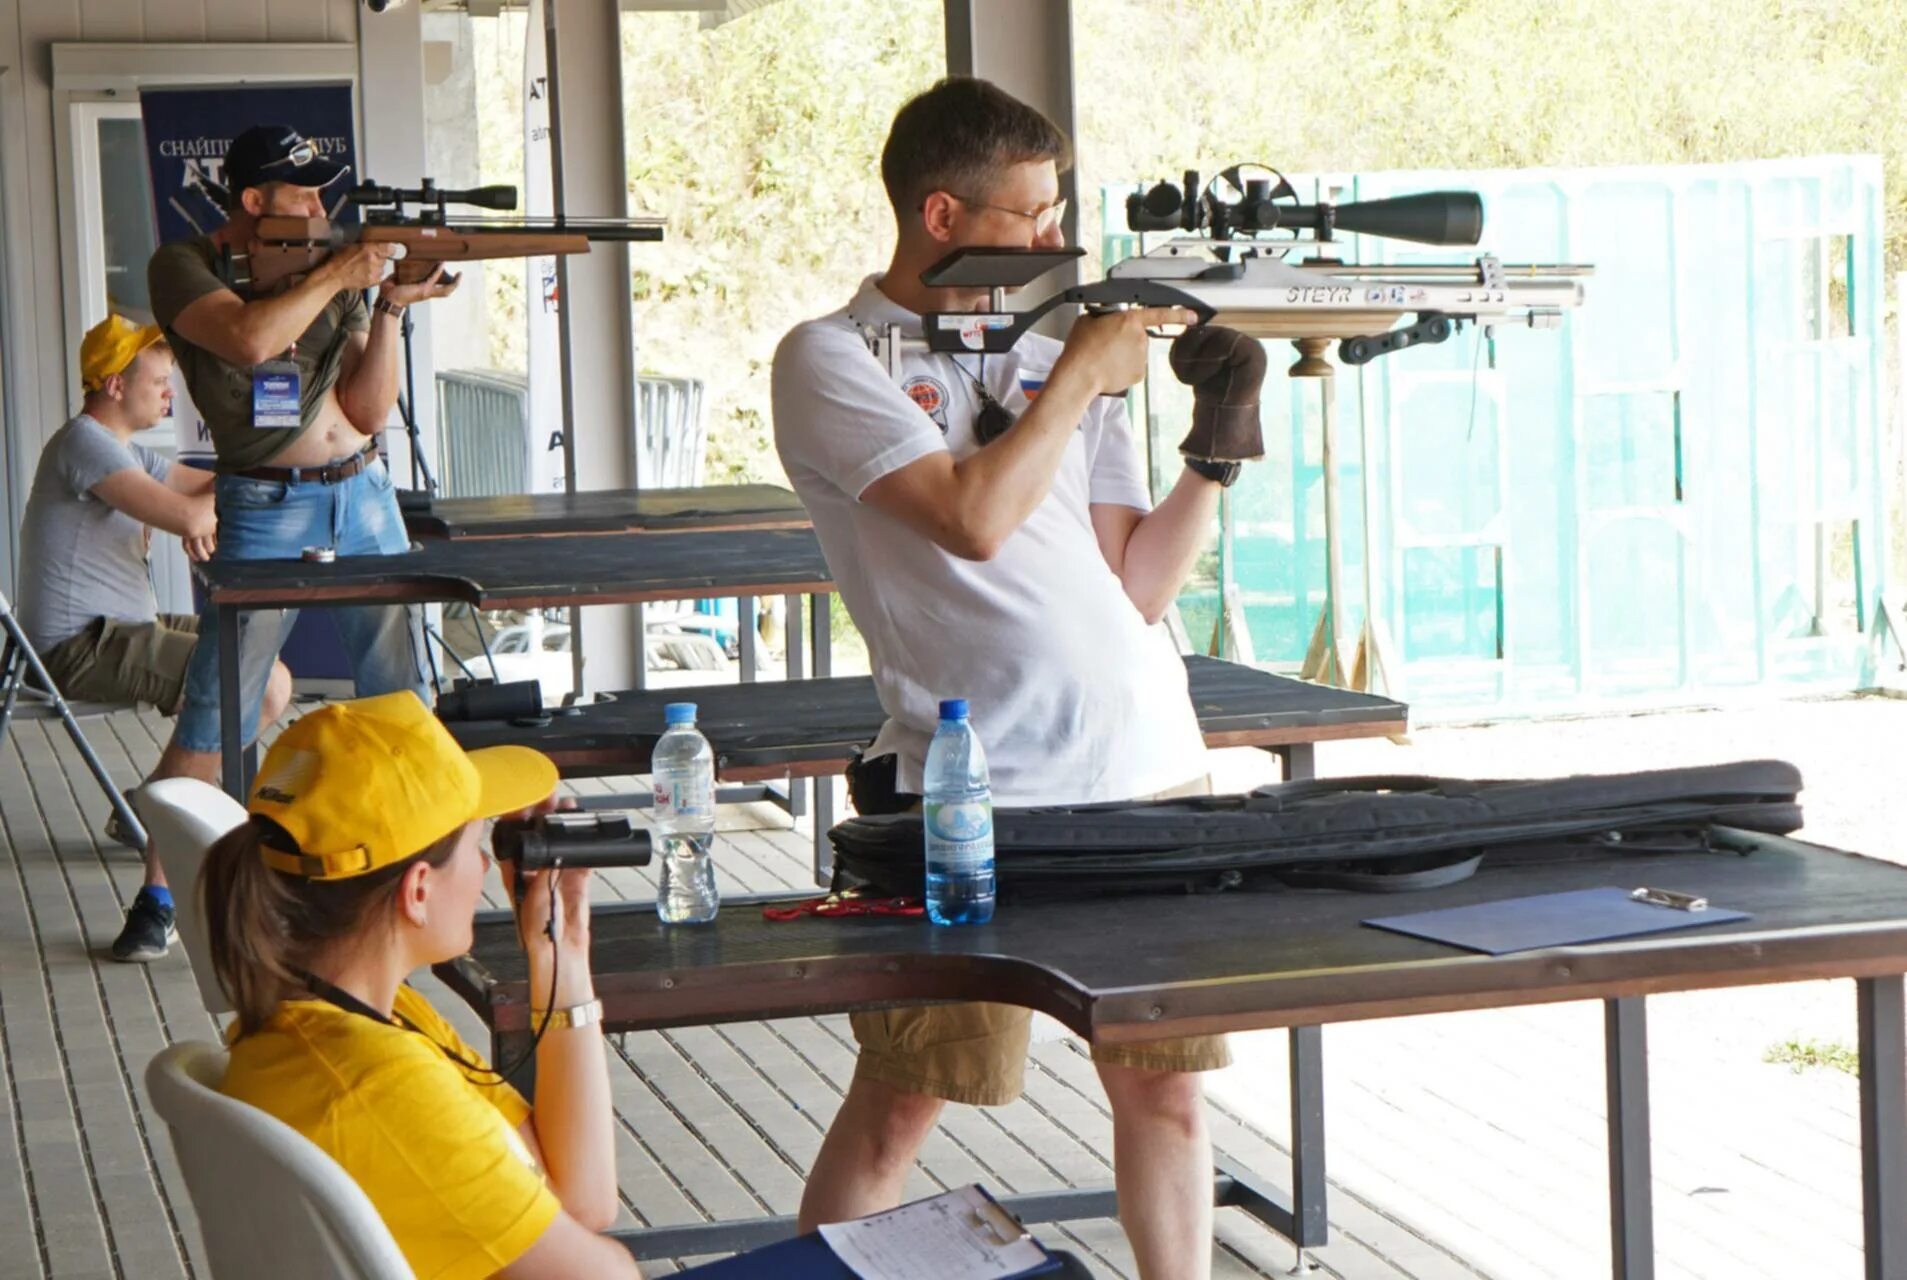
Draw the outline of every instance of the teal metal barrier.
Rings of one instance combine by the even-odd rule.
[[[1882,184],[1879,158],[1859,155],[1706,166],[1527,171],[1385,173],[1292,179],[1308,200],[1335,190],[1343,202],[1448,187],[1478,190],[1486,205],[1486,250],[1506,261],[1594,263],[1585,305],[1555,331],[1466,329],[1446,344],[1409,349],[1336,376],[1346,664],[1363,625],[1367,589],[1392,692],[1433,720],[1707,703],[1749,690],[1837,691],[1870,684],[1885,535]],[[1266,460],[1248,468],[1226,504],[1217,555],[1179,601],[1190,636],[1203,649],[1220,625],[1219,594],[1233,586],[1259,663],[1295,668],[1326,602],[1318,380],[1290,379],[1265,395]],[[1157,493],[1172,483],[1190,398],[1156,356],[1143,407]],[[1453,261],[1465,252],[1349,236],[1344,256],[1363,262]],[[1123,230],[1124,185],[1105,188],[1104,262],[1131,255],[1137,239]],[[1271,343],[1274,371],[1296,353]]]

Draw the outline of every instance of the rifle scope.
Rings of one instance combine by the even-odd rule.
[[[1276,231],[1309,232],[1319,241],[1330,241],[1338,230],[1436,245],[1474,245],[1480,240],[1483,227],[1482,199],[1473,192],[1450,191],[1428,192],[1363,202],[1305,205],[1294,203],[1292,186],[1279,175],[1275,184],[1269,179],[1239,177],[1237,165],[1221,176],[1238,186],[1241,198],[1226,201],[1201,192],[1198,171],[1187,171],[1181,184],[1162,182],[1127,197],[1127,221],[1130,231],[1204,231],[1219,238]]]
[[[1434,245],[1474,245],[1482,238],[1483,214],[1481,198],[1473,192],[1437,191],[1339,205],[1287,206],[1281,209],[1280,226],[1315,232],[1320,239],[1328,239],[1334,230]]]
[[[468,189],[452,189],[440,188],[427,178],[419,189],[405,189],[365,182],[346,192],[347,203],[363,206],[402,205],[408,203],[440,207],[452,203],[496,210],[514,210],[517,206],[518,192],[515,186],[501,184]]]
[[[600,868],[647,866],[653,853],[650,832],[637,828],[629,811],[559,811],[527,820],[499,820],[493,833],[493,848],[498,859],[512,861],[522,872],[552,867]]]

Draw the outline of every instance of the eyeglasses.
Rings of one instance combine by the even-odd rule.
[[[301,168],[318,159],[315,145],[300,137],[285,157],[263,163],[260,168],[266,169],[286,165]]]
[[[1035,237],[1047,236],[1060,227],[1069,202],[1063,198],[1048,206],[1029,212],[980,200],[967,196],[949,192],[953,198],[970,207],[993,210],[1032,220]]]

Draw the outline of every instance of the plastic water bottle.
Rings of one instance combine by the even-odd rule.
[[[939,925],[978,924],[991,920],[996,895],[992,803],[985,753],[969,721],[965,699],[950,699],[940,702],[940,722],[927,752],[923,782],[926,888],[926,907],[930,920]]]
[[[711,851],[715,835],[713,748],[695,726],[697,704],[684,702],[665,705],[666,729],[653,751],[654,817],[660,839],[660,882],[657,900],[657,913],[664,924],[695,924],[713,920],[719,908],[719,895],[714,876]]]

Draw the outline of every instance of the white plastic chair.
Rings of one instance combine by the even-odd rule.
[[[180,1042],[159,1053],[146,1068],[146,1085],[155,1109],[166,1122],[198,1217],[214,1280],[413,1280],[413,1271],[364,1191],[320,1148],[276,1118],[216,1091],[228,1064],[224,1051],[203,1042]]]
[[[148,783],[133,794],[134,803],[150,834],[174,892],[175,924],[191,965],[206,1009],[216,1018],[232,1011],[213,969],[199,911],[198,876],[209,846],[248,819],[244,807],[217,787],[191,778],[170,778]]]

